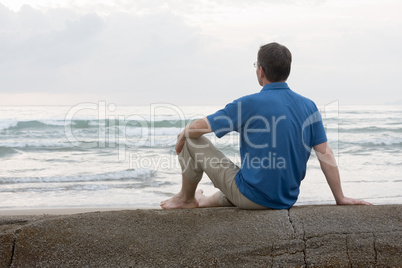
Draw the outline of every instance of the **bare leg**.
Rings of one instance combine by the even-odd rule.
[[[199,206],[198,202],[195,198],[195,193],[198,183],[199,182],[192,181],[187,178],[186,178],[184,174],[182,174],[182,188],[180,192],[173,197],[167,200],[161,202],[160,206],[164,209],[168,209],[191,208],[195,208]]]
[[[219,199],[220,193],[219,191],[214,194],[210,196],[206,196],[203,194],[203,190],[199,190],[195,193],[195,197],[200,207],[206,208],[207,207],[220,207]]]

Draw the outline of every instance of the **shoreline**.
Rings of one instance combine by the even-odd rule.
[[[81,208],[65,207],[56,208],[27,208],[5,209],[0,209],[0,216],[27,216],[50,215],[70,215],[86,213],[95,212],[123,211],[144,210],[159,210],[162,208],[152,207],[85,207]]]

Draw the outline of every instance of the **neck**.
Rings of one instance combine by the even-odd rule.
[[[263,86],[273,83],[274,83],[276,82],[271,82],[266,79],[265,79],[261,82],[263,82],[262,85]],[[279,82],[286,82],[286,80],[282,80],[284,81],[276,81]]]
[[[271,84],[271,82],[267,80],[263,81],[262,85],[263,87],[269,84]]]

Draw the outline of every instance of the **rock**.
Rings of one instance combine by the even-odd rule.
[[[346,267],[402,266],[402,205],[388,205],[386,206],[305,206],[284,210],[247,211],[234,208],[195,209],[185,210],[136,210],[89,213],[45,218],[28,222],[16,231],[6,231],[0,236],[5,242],[1,244],[0,253],[10,253],[14,243],[13,257],[11,267],[148,267],[282,267],[328,266]],[[11,259],[5,255],[0,265],[9,267]]]
[[[14,239],[14,235],[12,234],[0,234],[0,268],[7,267],[9,267],[11,263],[13,251]]]

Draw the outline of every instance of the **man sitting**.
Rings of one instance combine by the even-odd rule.
[[[334,155],[328,143],[320,114],[314,102],[292,91],[285,82],[290,74],[292,56],[287,48],[277,43],[270,43],[260,47],[255,65],[258,82],[263,87],[260,92],[242,97],[229,104],[221,110],[204,118],[193,121],[178,136],[176,148],[182,170],[182,189],[177,195],[161,203],[161,207],[165,209],[228,206],[235,206],[245,209],[289,209],[297,201],[301,182],[305,178],[307,162],[313,147],[320,162],[321,168],[338,205],[371,204],[365,201],[344,197],[342,190],[339,172]],[[206,138],[201,135],[212,132],[219,138],[232,131],[238,132],[240,137],[241,168],[235,165]],[[204,196],[202,190],[196,191],[197,186],[202,177],[204,171],[220,191],[211,196]]]

